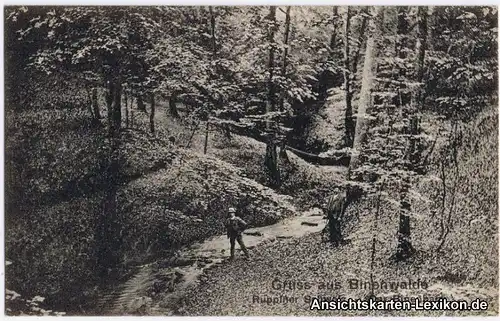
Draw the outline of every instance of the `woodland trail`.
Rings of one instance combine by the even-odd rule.
[[[157,262],[136,267],[136,273],[124,283],[102,296],[98,302],[95,313],[101,315],[171,315],[175,313],[175,302],[182,298],[184,291],[198,282],[203,271],[217,264],[231,264],[228,260],[229,242],[226,235],[220,235],[199,243],[194,244],[178,252],[175,257],[164,262]],[[254,248],[279,239],[298,238],[313,233],[322,231],[324,224],[323,212],[317,207],[296,216],[287,218],[275,224],[256,228],[251,228],[245,231],[244,240],[250,251]],[[237,254],[236,260],[244,259],[240,250]],[[168,302],[168,306],[160,306],[158,302]]]

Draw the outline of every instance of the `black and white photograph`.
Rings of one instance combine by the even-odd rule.
[[[296,5],[135,5],[8,5],[3,7],[4,125],[4,312],[6,316],[499,316],[498,173],[498,6],[363,5],[338,6]]]

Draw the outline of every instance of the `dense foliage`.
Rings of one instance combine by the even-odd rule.
[[[495,234],[496,195],[490,188],[496,181],[496,142],[491,133],[497,130],[496,115],[490,106],[497,104],[498,71],[497,50],[497,9],[493,7],[194,7],[9,7],[5,7],[6,153],[6,257],[11,263],[6,270],[10,314],[55,314],[40,305],[63,311],[83,312],[106,280],[120,278],[130,266],[173,254],[179,247],[222,233],[226,207],[234,205],[252,226],[268,225],[308,207],[318,206],[339,186],[354,188],[357,198],[348,215],[351,220],[361,210],[364,221],[348,222],[348,230],[368,238],[367,251],[401,261],[425,253],[459,251],[463,242],[487,256],[495,253],[482,237],[470,242],[458,230],[476,231],[489,225],[488,235]],[[485,283],[496,282],[461,258],[451,260]],[[437,233],[425,247],[421,240],[429,240],[423,222]],[[492,259],[487,259],[488,276],[496,271]],[[350,159],[349,168],[341,167],[342,159]],[[480,152],[480,161],[472,159],[473,152]],[[370,273],[377,273],[372,263]]]

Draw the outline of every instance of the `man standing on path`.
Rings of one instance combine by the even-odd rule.
[[[225,227],[226,225],[227,235],[230,240],[231,249],[230,252],[230,260],[234,260],[235,248],[235,241],[239,241],[238,242],[246,257],[249,258],[249,254],[247,249],[242,239],[242,233],[245,229],[247,227],[247,223],[240,218],[236,216],[236,212],[235,208],[230,207],[228,211],[229,213],[229,217],[226,222]]]
[[[328,222],[328,226],[330,242],[336,246],[340,244],[344,243],[344,241],[341,229],[341,220],[345,211],[347,203],[347,196],[345,190],[339,193],[330,197],[327,202],[326,209]]]

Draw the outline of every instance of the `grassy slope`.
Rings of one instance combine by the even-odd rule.
[[[334,166],[318,166],[309,164],[291,152],[287,152],[291,164],[282,164],[282,185],[279,190],[282,193],[293,196],[297,205],[304,209],[321,205],[322,199],[336,188],[346,174],[346,168]],[[244,176],[248,177],[264,184],[266,183],[266,175],[263,169],[265,150],[265,144],[246,137],[234,136],[229,144],[221,139],[214,142],[212,149],[209,149],[209,154],[241,168]]]
[[[497,172],[497,111],[492,109],[482,115],[469,126],[459,158],[461,178],[457,208],[453,219],[454,227],[441,253],[435,253],[438,229],[429,218],[429,206],[419,205],[420,213],[413,218],[413,233],[414,245],[420,252],[410,263],[392,264],[388,259],[396,247],[397,210],[388,203],[382,204],[381,218],[376,234],[378,240],[376,262],[373,272],[374,281],[389,281],[403,282],[409,279],[427,281],[428,289],[398,290],[375,290],[377,296],[403,295],[408,296],[446,297],[457,299],[484,299],[491,305],[488,314],[498,314],[498,299]],[[365,289],[354,289],[349,287],[349,279],[357,279],[365,282],[370,280],[370,251],[373,232],[373,205],[369,200],[349,210],[360,213],[360,222],[348,233],[351,240],[349,245],[334,249],[321,242],[318,234],[291,241],[281,241],[268,247],[254,250],[255,259],[251,262],[237,261],[229,266],[219,266],[208,272],[203,282],[187,296],[185,306],[178,312],[187,315],[301,315],[339,314],[335,311],[325,312],[310,311],[304,296],[348,297],[363,298],[370,292]],[[260,297],[285,295],[299,297],[299,304],[287,303],[270,304],[253,302],[254,294]],[[273,290],[273,280],[311,283],[313,288],[306,290]],[[329,290],[320,289],[318,284],[324,281],[339,282],[340,288]],[[432,197],[434,187],[424,184],[419,189],[424,196]],[[427,315],[440,315],[444,312],[428,312]],[[341,314],[368,314],[352,311]]]
[[[283,217],[294,214],[295,209],[288,205],[288,198],[273,191],[249,179],[240,177],[238,168],[214,158],[196,154],[187,153],[180,164],[175,164],[167,169],[150,174],[131,183],[122,190],[119,197],[121,205],[124,209],[124,220],[130,228],[126,233],[124,243],[128,248],[127,253],[144,255],[158,253],[165,249],[170,249],[215,235],[224,234],[223,223],[226,216],[227,207],[232,206],[237,207],[241,216],[254,227],[274,223]]]

